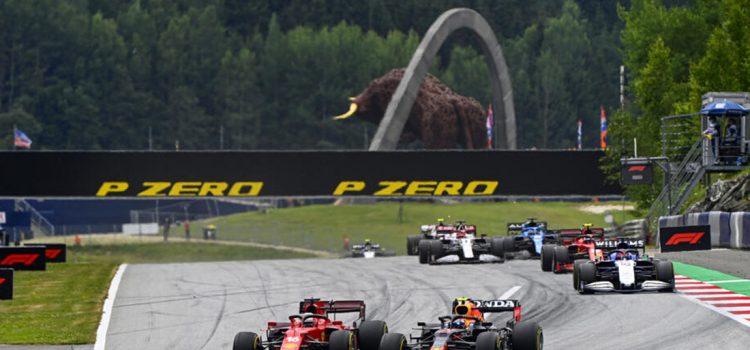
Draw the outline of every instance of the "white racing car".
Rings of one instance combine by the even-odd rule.
[[[573,275],[574,288],[582,294],[587,294],[595,292],[610,292],[614,291],[623,292],[650,291],[673,292],[675,285],[673,266],[671,261],[653,259],[644,254],[642,256],[636,248],[645,248],[642,240],[608,240],[601,242],[597,242],[597,245],[607,252],[595,260],[576,260],[574,264]]]
[[[476,227],[472,225],[466,225],[462,222],[457,222],[452,233],[439,235],[433,239],[424,239],[419,242],[419,262],[422,264],[433,264],[457,262],[504,262],[504,258],[503,241],[501,237],[497,237],[489,238],[484,235],[476,237]]]

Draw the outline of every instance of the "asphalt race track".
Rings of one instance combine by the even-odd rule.
[[[416,256],[372,259],[322,259],[143,265],[132,265],[126,270],[116,299],[107,339],[107,349],[230,349],[235,332],[246,330],[259,333],[268,320],[284,320],[295,311],[300,300],[312,296],[330,299],[364,299],[368,305],[368,319],[381,319],[387,321],[392,332],[408,333],[420,321],[430,321],[449,312],[449,305],[454,297],[497,298],[516,286],[522,287],[512,296],[523,304],[523,320],[536,320],[544,327],[545,349],[628,348],[633,349],[747,349],[750,342],[750,329],[732,320],[692,302],[677,294],[659,293],[580,295],[572,288],[571,274],[557,275],[541,272],[538,260],[519,260],[498,264],[432,266],[418,265]],[[492,314],[488,319],[503,324],[511,314]]]

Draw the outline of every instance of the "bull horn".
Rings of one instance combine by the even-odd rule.
[[[353,115],[357,111],[358,107],[357,103],[355,102],[353,97],[350,97],[350,101],[352,101],[350,105],[349,109],[346,113],[333,117],[334,120],[340,120],[348,118]]]

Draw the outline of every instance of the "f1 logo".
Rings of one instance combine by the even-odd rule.
[[[32,265],[36,260],[40,256],[37,254],[11,254],[7,256],[1,261],[0,260],[0,265],[4,265],[6,266],[18,264],[22,264],[28,266]]]
[[[683,243],[688,243],[692,245],[697,244],[704,235],[704,232],[689,232],[687,233],[678,233],[671,236],[669,240],[664,244],[668,246],[677,245]]]
[[[629,172],[643,172],[646,168],[646,166],[644,165],[638,165],[634,166],[630,166],[628,169]]]
[[[45,251],[45,255],[47,259],[54,259],[58,257],[61,254],[62,250],[60,249],[53,249],[47,248]]]
[[[0,285],[1,285],[7,280],[5,278],[0,278]]]

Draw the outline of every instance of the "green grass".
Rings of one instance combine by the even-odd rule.
[[[303,258],[312,256],[304,253],[240,246],[193,243],[135,243],[119,245],[93,245],[77,247],[69,247],[67,264],[47,264],[47,271],[16,271],[14,278],[14,301],[0,301],[0,344],[94,344],[96,331],[100,319],[102,304],[117,266],[121,263],[152,263],[265,259]]]
[[[536,203],[529,202],[465,203],[451,205],[409,202],[403,204],[403,220],[399,221],[399,202],[380,202],[376,204],[335,206],[331,205],[316,205],[294,208],[244,213],[208,220],[195,226],[210,223],[217,224],[218,238],[294,246],[320,250],[335,251],[341,249],[343,238],[347,235],[353,243],[369,238],[400,254],[405,254],[405,236],[419,233],[419,225],[434,223],[439,216],[450,222],[460,219],[478,225],[478,232],[493,235],[505,235],[507,223],[522,221],[529,217],[535,217],[549,222],[551,228],[564,228],[579,227],[587,221],[597,226],[604,226],[604,215],[588,213],[578,209],[582,206],[595,204],[588,203],[548,202]],[[613,211],[616,221],[620,223],[634,218],[629,212]],[[602,203],[611,205],[620,203]]]

